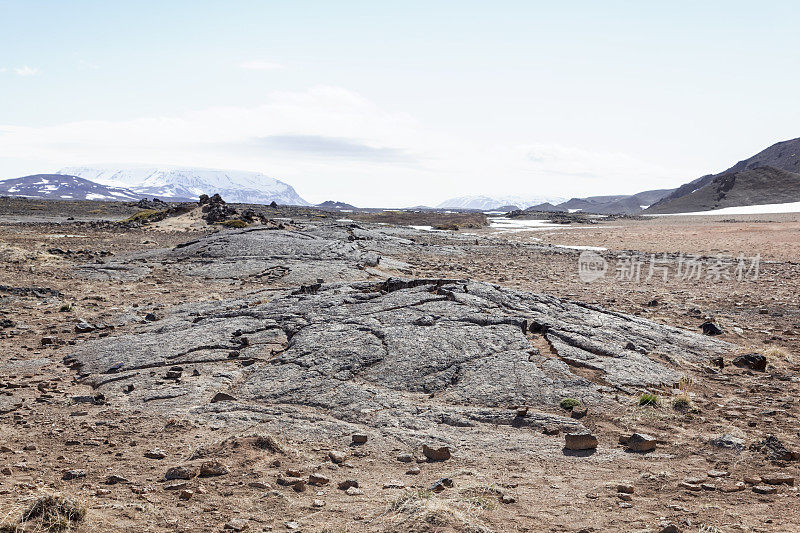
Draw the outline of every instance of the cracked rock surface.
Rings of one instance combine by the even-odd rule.
[[[639,318],[549,296],[527,293],[471,281],[392,278],[381,282],[357,281],[289,291],[267,302],[254,298],[182,305],[169,310],[157,322],[142,324],[131,334],[90,340],[66,359],[84,378],[114,403],[226,421],[257,421],[300,434],[367,426],[405,440],[421,440],[428,435],[449,443],[464,436],[464,430],[488,438],[495,425],[539,428],[554,424],[569,432],[583,429],[579,421],[564,416],[557,406],[563,397],[577,398],[589,405],[603,404],[618,390],[635,390],[677,382],[681,378],[668,361],[678,359],[700,360],[724,352],[730,345],[717,340]],[[337,258],[351,248],[319,249]],[[517,417],[515,406],[529,406],[527,417]],[[538,350],[533,343],[544,340],[549,349]],[[508,449],[520,443],[500,443]],[[210,401],[221,392],[223,401]],[[203,253],[214,253],[212,244]]]

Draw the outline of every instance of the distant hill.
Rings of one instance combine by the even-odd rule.
[[[785,203],[798,201],[794,194],[792,175],[800,175],[800,138],[778,142],[748,159],[740,161],[728,169],[718,174],[708,174],[685,184],[647,209],[647,213],[672,213],[702,211],[722,207],[730,207],[748,205],[762,205],[772,203]],[[762,169],[758,174],[747,174],[743,172]],[[735,176],[731,179],[719,181],[718,177],[727,176]],[[770,185],[769,180],[774,180]]]
[[[559,212],[577,211],[600,214],[635,214],[672,192],[672,188],[663,190],[654,190],[641,192],[633,195],[623,195],[601,196],[582,198],[573,198],[565,202],[555,205],[548,203],[535,205],[527,209],[527,211],[536,211]]]
[[[268,204],[273,201],[282,205],[310,205],[300,197],[290,185],[257,172],[207,169],[190,167],[177,168],[161,167],[139,167],[135,168],[113,167],[66,167],[57,173],[76,176],[105,185],[126,188],[142,196],[153,197],[175,201],[196,201],[201,194],[211,195],[218,193],[229,203],[245,203]]]
[[[355,206],[342,202],[333,201],[329,200],[316,205],[315,207],[326,210],[346,210],[351,211],[357,209]]]
[[[144,197],[126,188],[102,185],[76,176],[59,174],[38,174],[0,181],[0,195],[66,200],[134,201]]]

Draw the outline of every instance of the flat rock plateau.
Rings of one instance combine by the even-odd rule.
[[[14,200],[0,216],[0,510],[8,531],[46,527],[45,518],[29,511],[43,495],[55,494],[81,509],[66,525],[84,531],[485,531],[796,531],[800,525],[794,479],[800,454],[797,421],[798,324],[796,219],[783,214],[773,220],[629,219],[508,233],[490,227],[434,232],[305,208],[262,208],[260,220],[239,229],[207,224],[192,210],[146,225],[117,222],[140,211],[126,204],[105,205],[90,214],[92,203],[41,202]],[[610,248],[597,251],[610,262],[618,254],[709,254],[709,247],[730,255],[763,253],[759,280],[651,278],[637,283],[609,274],[591,284],[579,280],[577,244]],[[703,335],[706,321],[719,328],[720,335]]]

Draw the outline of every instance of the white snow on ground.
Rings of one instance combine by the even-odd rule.
[[[649,214],[646,216],[676,216],[699,215],[732,215],[755,214],[799,213],[800,213],[800,202],[790,202],[792,203],[771,204],[744,206],[738,206],[706,211],[668,214]]]
[[[569,249],[580,250],[601,251],[605,251],[608,249],[604,247],[589,246],[583,245],[553,245],[556,247]]]
[[[86,199],[89,200],[106,200],[110,198],[104,195],[93,193],[87,193],[86,195]]]
[[[490,217],[489,219],[491,228],[500,230],[513,232],[533,230],[538,231],[557,229],[564,229],[564,225],[552,223],[548,220],[529,220],[511,219],[499,217]]]

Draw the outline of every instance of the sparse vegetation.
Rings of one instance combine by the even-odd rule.
[[[681,411],[689,409],[691,406],[691,397],[690,393],[693,382],[689,376],[681,378],[678,385],[679,394],[675,395],[672,401],[672,405],[674,409]]]
[[[74,499],[59,495],[45,495],[38,498],[22,511],[18,518],[7,518],[0,526],[0,533],[21,533],[27,531],[54,532],[65,531],[73,528],[85,519],[86,511],[86,505]]]
[[[160,210],[146,209],[136,213],[123,221],[126,222],[132,222],[145,223],[159,221],[167,217],[168,213],[168,210]]]
[[[64,304],[59,308],[59,312],[72,312],[73,310],[73,305],[71,304]]]
[[[243,228],[249,226],[245,221],[238,219],[230,219],[232,220],[227,220],[220,223],[222,225],[226,227],[233,228]]]
[[[576,407],[580,405],[580,401],[572,398],[563,398],[560,403],[560,407],[565,410],[571,410]]]
[[[659,398],[656,394],[646,393],[639,396],[638,406],[657,406],[659,403]]]

